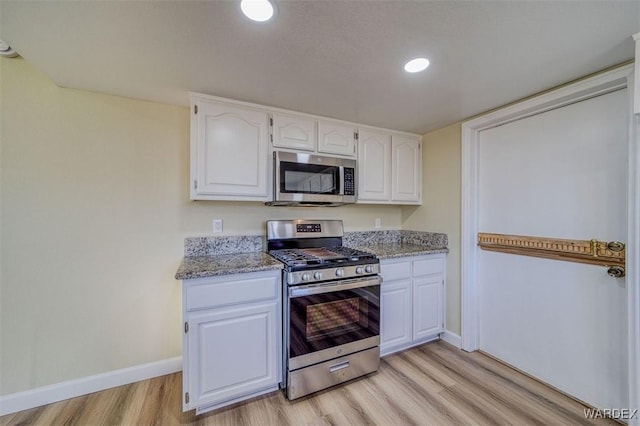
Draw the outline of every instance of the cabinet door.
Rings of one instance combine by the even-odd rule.
[[[392,138],[392,201],[410,204],[420,204],[422,200],[422,192],[421,188],[422,178],[422,162],[421,141],[420,139],[394,135]]]
[[[391,197],[391,136],[385,133],[362,130],[359,132],[358,149],[358,168],[359,172],[358,187],[358,202],[365,201],[389,201]]]
[[[394,349],[400,349],[410,345],[413,339],[412,332],[412,314],[411,291],[411,280],[404,280],[406,281],[383,282],[381,290],[381,341],[380,346],[382,356],[392,352]]]
[[[318,152],[323,153],[337,154],[347,156],[354,157],[356,153],[355,150],[355,138],[356,130],[353,126],[336,122],[322,120],[318,122]]]
[[[192,111],[192,149],[192,168],[195,164],[195,171],[192,171],[192,199],[245,200],[268,200],[268,116],[266,112],[200,99],[196,101],[197,111]]]
[[[254,305],[241,305],[233,308],[208,310],[188,315],[188,347],[189,367],[188,371],[189,377],[189,398],[188,409],[221,403],[275,386],[279,383],[277,358],[278,350],[278,336],[280,329],[277,325],[277,300],[269,303]]]
[[[299,116],[276,114],[272,114],[273,124],[273,147],[310,151],[315,151],[317,139],[317,122],[311,119]]]
[[[433,275],[413,280],[413,337],[414,341],[421,340],[432,337],[443,331],[443,279],[442,275]]]

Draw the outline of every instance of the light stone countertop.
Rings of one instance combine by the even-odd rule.
[[[353,247],[362,250],[375,254],[380,260],[403,257],[426,255],[440,253],[447,253],[449,252],[448,248],[444,247],[399,243],[381,243],[375,244],[361,245]]]
[[[181,280],[282,269],[284,265],[263,251],[263,236],[232,236],[230,237],[197,237],[185,239],[185,255],[174,278]],[[364,250],[375,254],[381,259],[385,259],[441,253],[448,253],[448,239],[446,234],[414,231],[365,231],[363,232],[346,232],[343,241],[345,246]]]
[[[242,253],[224,254],[201,256],[185,256],[183,259],[175,276],[176,279],[180,280],[209,277],[243,273],[282,269],[284,265],[273,257],[263,252],[251,252],[249,253]]]

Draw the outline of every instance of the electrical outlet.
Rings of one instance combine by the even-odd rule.
[[[379,218],[375,218],[375,228],[377,229],[381,228],[381,219]]]
[[[223,220],[221,219],[213,219],[213,233],[222,233],[223,231]]]

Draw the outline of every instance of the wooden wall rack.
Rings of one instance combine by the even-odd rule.
[[[624,268],[626,252],[624,244],[616,241],[612,242],[605,242],[594,239],[588,240],[576,240],[514,235],[486,233],[478,233],[478,245],[485,250],[568,261],[612,267],[620,267]]]

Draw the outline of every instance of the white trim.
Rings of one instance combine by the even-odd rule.
[[[640,75],[640,32],[632,36],[635,42],[635,74],[636,76]],[[632,109],[635,114],[640,114],[640,87],[636,86],[634,90],[632,90],[634,102]]]
[[[36,388],[21,392],[0,396],[0,416],[48,404],[131,383],[181,371],[182,367],[182,357],[176,357],[113,371]]]
[[[476,139],[477,131],[470,128],[467,124],[463,122],[462,131],[462,169],[461,234],[461,329],[462,350],[473,351],[479,349],[478,332],[478,316],[476,274],[476,264],[477,206],[478,202],[477,197],[477,164],[476,160],[478,156]]]
[[[447,330],[446,330],[442,333],[441,338],[442,340],[458,348],[461,348],[462,342],[461,336]]]
[[[631,114],[629,129],[629,163],[628,200],[628,231],[626,269],[628,299],[628,346],[629,407],[640,409],[640,281],[640,156],[640,114]],[[628,422],[630,426],[640,426],[640,416],[636,416]],[[629,92],[634,93],[634,73],[629,78]],[[633,112],[633,104],[629,108]],[[630,101],[634,102],[632,94]],[[640,56],[635,59],[640,61]],[[640,36],[640,32],[634,36]]]
[[[476,265],[477,247],[476,243],[478,210],[477,191],[477,180],[478,143],[480,131],[567,105],[627,87],[629,91],[630,102],[633,96],[633,64],[628,64],[502,109],[468,121],[462,124],[462,223],[461,278],[462,349],[470,351],[479,349]],[[637,286],[640,281],[640,263],[638,256],[640,241],[640,224],[638,218],[640,211],[640,132],[639,125],[640,117],[632,115],[633,108],[630,103],[629,160],[629,171],[627,258],[626,279],[628,296],[629,360],[629,409],[640,408],[640,339],[639,335],[640,309],[640,291]],[[634,419],[632,424],[639,425],[640,421]]]

